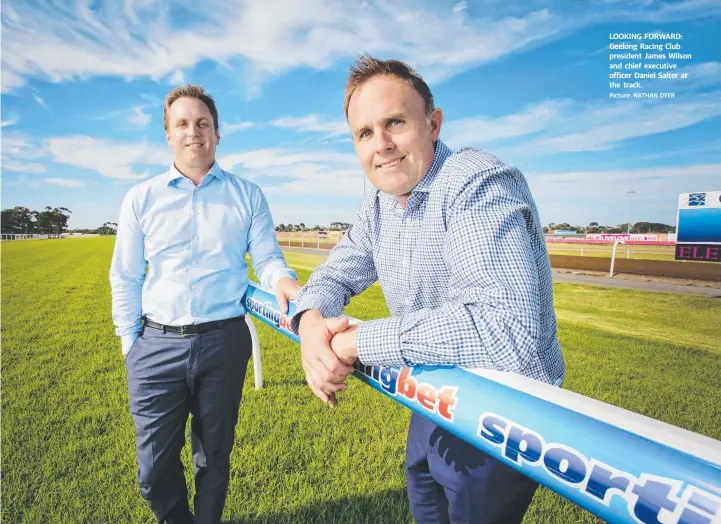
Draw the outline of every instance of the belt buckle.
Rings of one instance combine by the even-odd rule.
[[[180,326],[180,335],[183,336],[185,335],[185,326]]]

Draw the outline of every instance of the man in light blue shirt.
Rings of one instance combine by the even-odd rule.
[[[196,490],[194,502],[195,522],[220,522],[229,480],[229,461],[251,343],[242,300],[248,284],[248,268],[244,256],[249,252],[255,272],[264,287],[274,290],[282,308],[299,289],[295,272],[288,268],[276,239],[273,221],[264,195],[258,186],[222,170],[215,161],[215,149],[220,140],[215,102],[201,87],[188,85],[173,90],[165,100],[164,115],[166,138],[174,153],[174,163],[168,172],[132,187],[122,203],[110,273],[113,318],[126,360],[131,412],[135,422],[141,495],[148,501],[159,522],[192,523],[180,453],[185,441],[184,431],[188,416],[192,412],[191,433]]]

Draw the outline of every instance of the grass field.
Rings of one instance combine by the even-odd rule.
[[[137,485],[133,425],[129,413],[123,360],[110,318],[109,261],[114,238],[93,238],[2,243],[2,521],[8,523],[152,522],[152,515],[140,497]],[[252,390],[252,367],[248,372],[232,461],[231,482],[224,517],[227,522],[411,522],[405,498],[403,454],[409,411],[353,379],[336,410],[325,408],[307,389],[300,364],[298,346],[256,321],[262,343],[265,387],[261,392]],[[563,284],[554,286],[560,341],[567,361],[566,388],[721,440],[721,300],[687,296],[637,292]],[[599,522],[594,517],[546,489],[538,490],[525,523]],[[377,284],[353,301],[346,312],[363,320],[388,315]],[[322,258],[305,255],[287,256],[304,281]],[[187,445],[183,452],[186,465],[191,463]]]

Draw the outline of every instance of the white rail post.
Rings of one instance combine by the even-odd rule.
[[[252,353],[254,373],[255,389],[257,390],[262,389],[263,382],[262,381],[262,371],[259,341],[258,335],[251,318],[250,314],[245,314],[245,320],[250,332],[252,343]]]
[[[291,247],[291,236],[289,233],[288,238],[288,247]]]
[[[614,242],[612,254],[610,270],[609,275],[609,277],[613,277],[614,272],[614,268],[616,252],[617,246],[619,242],[616,239]]]
[[[584,244],[581,244],[580,252],[580,256],[584,256]]]
[[[301,247],[304,247],[304,235],[301,235]]]
[[[320,235],[318,235],[317,240],[317,248],[319,251],[320,247]]]

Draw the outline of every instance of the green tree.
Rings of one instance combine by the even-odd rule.
[[[17,206],[13,208],[2,210],[0,220],[2,233],[17,234],[33,234],[36,230],[37,212],[22,206]]]

